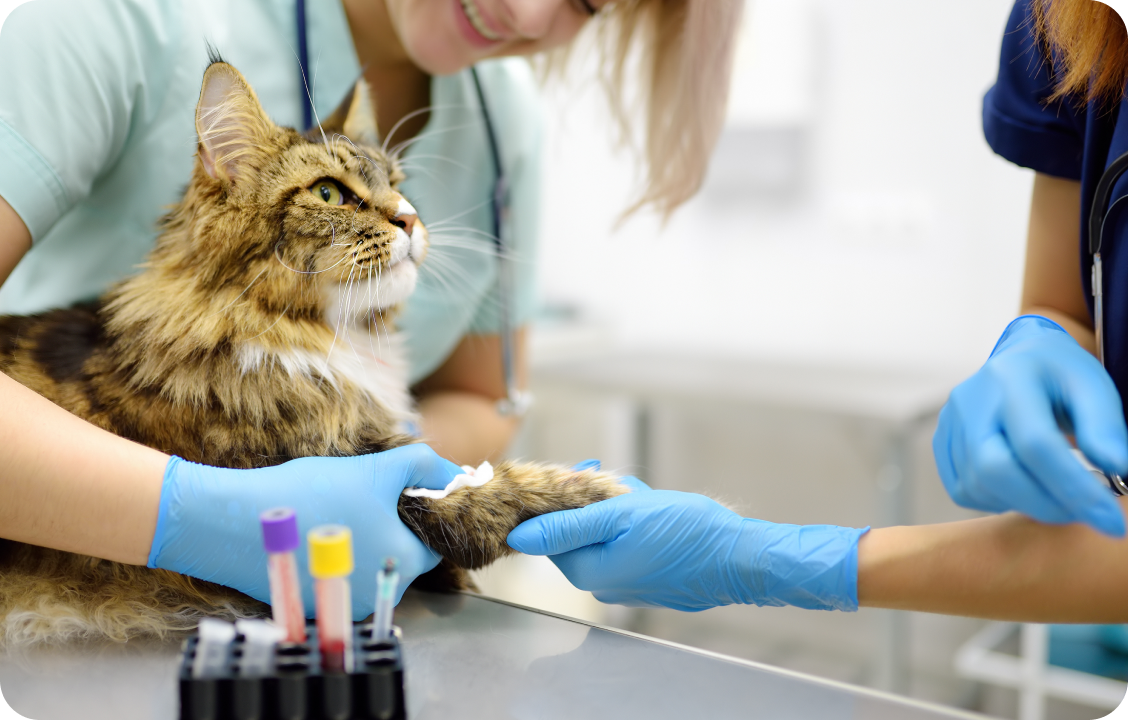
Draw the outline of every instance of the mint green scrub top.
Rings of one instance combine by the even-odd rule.
[[[203,72],[208,64],[207,42],[247,77],[270,117],[281,126],[301,124],[303,91],[296,56],[296,18],[293,0],[34,0],[14,9],[0,31],[0,193],[30,228],[34,245],[0,290],[0,313],[32,313],[93,298],[135,269],[153,244],[157,219],[181,195],[195,159],[194,114]],[[407,341],[413,382],[427,376],[443,362],[463,335],[498,332],[497,258],[493,246],[491,196],[495,177],[478,100],[469,71],[432,79],[432,113],[425,128],[402,156],[408,179],[401,188],[430,230],[432,250],[422,269],[419,284],[399,322]],[[521,58],[480,63],[479,72],[511,189],[511,207],[504,218],[515,283],[510,308],[517,326],[531,319],[535,293],[533,272],[538,222],[541,113],[531,69]],[[315,110],[322,118],[332,112],[361,74],[341,0],[307,0],[310,81]]]

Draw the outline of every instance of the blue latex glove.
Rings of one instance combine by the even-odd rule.
[[[295,509],[303,542],[298,554],[306,614],[314,612],[312,582],[308,574],[306,532],[319,524],[341,524],[352,529],[356,569],[351,577],[353,618],[360,621],[374,611],[377,572],[388,555],[398,557],[400,578],[396,603],[412,579],[436,566],[440,559],[400,521],[396,508],[403,489],[410,487],[443,488],[462,470],[421,443],[374,454],[340,458],[302,458],[269,468],[242,470],[209,467],[173,457],[166,468],[157,524],[148,563],[149,567],[166,569],[231,587],[262,601],[269,602],[269,586],[259,513],[281,505]]]
[[[1097,359],[1076,343],[1058,324],[1039,316],[1022,316],[1009,324],[986,363],[975,375],[954,389],[940,416],[933,443],[939,473],[952,499],[961,506],[989,512],[1016,510],[1044,523],[1083,522],[1112,537],[1125,535],[1125,518],[1107,485],[1085,469],[1073,455],[1065,433],[1074,433],[1078,447],[1098,469],[1122,475],[1128,473],[1128,434],[1117,389]]]
[[[857,610],[857,541],[864,530],[826,526],[780,525],[742,517],[701,494],[652,490],[635,478],[625,478],[633,492],[582,508],[543,515],[520,524],[508,537],[510,547],[529,555],[549,555],[571,583],[607,603],[646,607],[660,606],[686,611],[696,611],[727,604],[792,605],[812,609]]]

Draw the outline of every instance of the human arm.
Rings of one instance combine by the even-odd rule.
[[[1027,236],[1027,243],[1020,309],[1020,315],[1041,315],[1058,323],[1087,351],[1096,355],[1095,335],[1081,280],[1080,253],[1081,183],[1036,172],[1033,186]]]
[[[502,355],[500,335],[471,335],[463,337],[446,361],[433,373],[415,386],[422,423],[423,437],[439,454],[461,465],[477,466],[484,460],[497,461],[510,443],[520,423],[520,418],[500,415],[496,402],[507,395],[502,370]],[[514,364],[519,388],[525,389],[527,376],[525,347],[527,331],[521,327],[515,332]]]
[[[82,420],[0,373],[0,438],[0,463],[4,468],[0,489],[0,533],[6,538],[132,564],[145,564],[155,528],[162,476],[169,456],[113,435]],[[7,202],[0,198],[0,285],[31,246],[31,236],[26,226]],[[118,520],[110,524],[101,520],[109,516]]]
[[[606,602],[694,610],[737,602],[848,610],[866,606],[1035,622],[1126,622],[1128,615],[1122,600],[1128,589],[1128,540],[1113,540],[1080,525],[1047,526],[1015,513],[947,524],[856,530],[844,527],[782,525],[744,518],[701,496],[687,493],[652,491],[632,479],[633,493],[582,508],[545,515],[523,523],[509,535],[510,545],[523,553],[548,554],[573,584]]]
[[[858,550],[858,594],[860,606],[899,609],[1026,622],[1051,623],[1128,623],[1128,616],[1123,600],[1128,591],[1128,540],[1108,538],[1082,525],[1046,525],[1013,513],[953,523],[874,529],[861,538]],[[1128,510],[1128,498],[1119,500],[1121,509]]]
[[[1128,473],[1128,435],[1117,387],[1090,351],[1094,346],[1079,266],[1080,188],[1076,182],[1038,174],[1034,184],[1023,297],[1024,316],[1009,325],[982,369],[954,390],[940,417],[933,444],[939,474],[953,500],[962,506],[990,512],[1016,510],[1046,523],[1084,522],[1111,536],[1124,535],[1124,520],[1109,491],[1073,457],[1067,434],[1073,435],[1078,447],[1101,470],[1122,475]]]

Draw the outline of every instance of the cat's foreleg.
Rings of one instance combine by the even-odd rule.
[[[591,470],[577,471],[561,466],[508,462],[500,464],[494,471],[493,479],[480,486],[459,488],[443,498],[401,496],[398,509],[401,519],[429,546],[458,568],[477,569],[514,552],[506,542],[507,535],[521,522],[546,513],[581,507],[630,492],[614,475]]]

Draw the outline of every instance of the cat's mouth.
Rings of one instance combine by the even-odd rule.
[[[382,313],[403,303],[414,291],[418,278],[418,266],[426,255],[427,230],[417,222],[409,236],[403,229],[397,228],[396,237],[389,249],[389,257],[381,269],[373,273],[367,273],[362,277],[353,277],[343,282],[335,281],[327,283],[322,292],[325,321],[336,327],[343,323],[367,322],[375,315]]]

